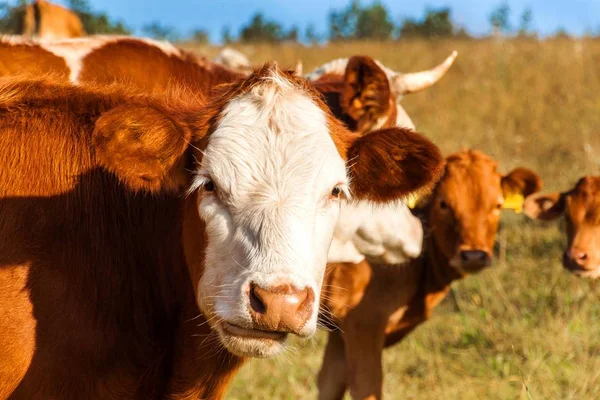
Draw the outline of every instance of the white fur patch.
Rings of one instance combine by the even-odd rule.
[[[363,255],[371,262],[389,264],[400,264],[419,256],[422,249],[423,233],[421,222],[414,216],[403,202],[392,202],[381,205],[375,205],[371,203],[362,201],[363,202],[350,202],[343,205],[339,221],[334,232],[334,236],[328,257],[328,262],[357,262],[361,261],[359,254]]]

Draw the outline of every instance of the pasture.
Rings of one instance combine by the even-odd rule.
[[[384,393],[386,399],[600,399],[600,284],[575,278],[564,271],[560,263],[564,242],[560,224],[529,221],[523,216],[504,210],[494,266],[481,274],[454,284],[455,297],[449,296],[435,312],[433,317],[400,344],[386,351],[384,357],[385,380]],[[585,174],[598,175],[600,163],[600,77],[600,42],[592,39],[539,41],[516,39],[503,41],[405,41],[390,43],[347,43],[314,48],[291,45],[239,47],[256,63],[276,59],[281,65],[293,66],[298,58],[303,61],[305,73],[333,58],[357,54],[370,55],[396,71],[410,72],[429,68],[439,63],[455,49],[460,53],[457,61],[442,81],[426,91],[405,97],[402,103],[419,130],[431,138],[447,154],[465,147],[480,149],[499,160],[501,173],[521,164],[536,170],[544,180],[544,191],[566,190]],[[322,332],[311,342],[296,341],[295,349],[273,360],[252,360],[243,367],[229,391],[229,399],[293,399],[316,398],[315,377],[320,365],[326,333]],[[219,49],[200,47],[190,47],[201,54],[213,56]]]

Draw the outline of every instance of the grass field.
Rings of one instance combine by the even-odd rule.
[[[385,352],[385,398],[393,399],[600,399],[600,284],[575,278],[561,269],[560,260],[564,242],[559,223],[537,223],[505,211],[499,236],[500,256],[492,269],[454,285],[457,302],[443,302],[430,321],[419,328],[403,342]],[[537,170],[544,180],[545,191],[567,189],[585,174],[600,174],[600,41],[589,40],[558,40],[539,42],[531,40],[487,41],[414,41],[394,43],[354,43],[315,48],[296,46],[261,46],[240,48],[257,63],[276,58],[282,65],[293,66],[298,58],[302,60],[306,71],[333,58],[356,54],[365,54],[375,57],[391,68],[407,72],[428,68],[440,62],[455,49],[460,53],[456,64],[442,81],[427,91],[405,97],[403,104],[419,130],[434,140],[446,154],[465,147],[483,150],[497,159],[503,173],[520,164]],[[315,376],[319,368],[326,334],[322,332],[311,342],[295,342],[295,349],[275,360],[254,360],[245,365],[235,380],[228,395],[230,399],[295,399],[316,398]],[[199,52],[212,56],[216,49],[198,48]]]

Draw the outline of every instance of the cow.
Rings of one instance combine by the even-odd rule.
[[[454,52],[444,63],[430,71],[413,74],[400,75],[393,72],[368,56],[359,56],[332,61],[308,75],[317,89],[323,93],[328,104],[336,116],[357,132],[366,133],[378,128],[399,125],[414,129],[414,124],[398,103],[400,97],[399,90],[403,87],[410,87],[412,91],[416,91],[418,82],[427,82],[431,85],[446,72],[457,56]],[[350,202],[342,207],[342,215],[335,231],[329,257],[330,262],[358,263],[365,259],[374,263],[393,264],[400,264],[420,254],[423,234],[420,220],[413,216],[404,202],[389,203],[374,210],[370,205]]]
[[[393,122],[396,125],[415,129],[414,124],[400,104],[403,95],[417,92],[430,87],[443,77],[458,56],[455,50],[444,62],[430,70],[414,73],[403,74],[395,72],[385,66],[378,61],[366,56],[362,57],[340,58],[324,64],[305,76],[308,80],[324,85],[328,85],[337,96],[329,102],[336,102],[339,113],[343,114],[345,123],[353,129],[363,133]],[[362,68],[368,68],[369,84],[361,81]]]
[[[503,177],[497,170],[497,163],[486,154],[473,150],[466,150],[450,155],[446,160],[445,172],[431,194],[420,198],[415,211],[422,214],[427,233],[423,251],[420,258],[390,269],[389,265],[370,263],[366,260],[356,263],[328,264],[321,301],[326,312],[322,320],[331,328],[318,381],[319,399],[341,399],[348,388],[354,399],[381,399],[383,377],[381,361],[383,349],[397,343],[418,326],[429,318],[433,309],[446,296],[452,282],[478,272],[491,265],[493,248],[502,208],[520,209],[523,197],[541,190],[541,181],[537,174],[527,168],[517,168]]]
[[[3,78],[0,82],[0,219],[0,347],[0,398],[213,398],[221,398],[229,380],[246,357],[270,357],[283,350],[288,333],[308,337],[316,330],[317,308],[330,240],[345,196],[379,203],[394,200],[431,183],[444,162],[438,149],[427,138],[404,128],[388,128],[362,136],[354,134],[335,119],[314,89],[290,72],[268,64],[249,77],[224,85],[208,97],[184,89],[144,95],[124,85],[73,85],[63,79]]]
[[[237,72],[245,74],[249,74],[253,70],[253,66],[249,60],[244,54],[239,51],[229,47],[224,47],[219,53],[218,55],[213,58],[213,62],[217,63]]]
[[[587,176],[580,179],[573,188],[567,191],[548,194],[537,194],[527,197],[524,204],[524,213],[531,218],[542,220],[552,220],[564,216],[566,223],[567,248],[563,255],[562,263],[566,269],[577,276],[592,279],[600,279],[600,176]]]
[[[45,0],[34,0],[32,3],[26,6],[22,24],[23,28],[22,35],[30,37],[39,37],[40,39],[51,40],[80,37],[85,36],[86,32],[80,19],[76,13],[64,7],[49,2]]]

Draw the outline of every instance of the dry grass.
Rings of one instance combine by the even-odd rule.
[[[492,269],[455,285],[460,312],[448,302],[441,305],[433,319],[421,327],[405,341],[385,353],[385,398],[390,399],[592,399],[600,396],[600,284],[577,279],[562,270],[559,262],[563,241],[559,224],[543,224],[524,220],[522,216],[505,213],[499,240],[507,256]],[[447,153],[466,147],[478,148],[495,157],[505,173],[519,164],[538,170],[544,180],[546,190],[566,189],[584,174],[598,174],[600,159],[600,79],[600,42],[589,39],[579,41],[559,40],[542,42],[530,41],[413,41],[397,43],[350,43],[318,48],[295,46],[259,46],[242,48],[256,63],[276,58],[283,65],[293,66],[298,58],[304,62],[305,71],[336,57],[367,53],[398,71],[413,71],[434,66],[455,49],[460,53],[457,63],[443,80],[432,89],[405,98],[403,104],[419,129],[431,138]],[[296,342],[296,349],[278,359],[250,361],[240,372],[229,393],[230,399],[300,399],[316,397],[315,376],[320,364],[325,336],[322,332],[313,342]],[[213,55],[216,49],[198,49],[204,54]]]

